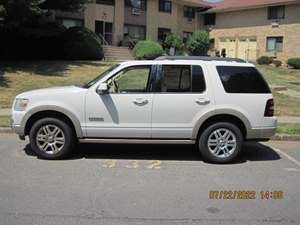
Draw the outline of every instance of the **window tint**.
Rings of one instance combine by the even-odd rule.
[[[162,78],[161,91],[164,92],[190,92],[191,90],[191,67],[189,66],[181,66],[167,65],[162,67],[162,71],[163,75]]]
[[[133,67],[127,68],[123,70],[113,77],[108,81],[108,84],[110,88],[110,93],[125,93],[142,92],[146,92],[147,90],[148,82],[151,70],[151,66],[140,66],[136,67]]]
[[[231,93],[271,93],[270,89],[268,85],[256,68],[252,67],[243,67],[221,66],[217,66],[217,70],[218,72],[226,92]]]
[[[159,11],[162,12],[166,12],[171,13],[172,11],[172,1],[168,0],[159,0]]]
[[[185,18],[189,18],[193,19],[195,18],[196,10],[195,8],[187,6],[184,6],[184,16]]]
[[[285,17],[285,6],[272,6],[268,8],[268,19],[271,20],[284,19]]]
[[[209,14],[204,14],[204,25],[215,25],[216,23],[216,13],[207,13]]]
[[[205,91],[206,87],[203,71],[201,67],[199,66],[192,66],[192,92],[200,93]]]

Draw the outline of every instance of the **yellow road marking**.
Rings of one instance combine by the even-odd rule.
[[[161,169],[161,164],[163,163],[159,160],[153,160],[155,161],[151,161],[150,164],[145,168],[150,169]]]
[[[117,160],[106,160],[104,164],[103,163],[102,167],[107,168],[114,168],[116,166]]]
[[[137,169],[139,166],[139,161],[138,160],[134,160],[130,163],[133,163],[131,164],[126,165],[126,168],[133,169]]]

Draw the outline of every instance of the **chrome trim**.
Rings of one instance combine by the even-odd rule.
[[[86,138],[88,139],[79,139],[79,142],[82,143],[102,143],[127,144],[194,144],[197,142],[194,140],[173,140],[167,139],[169,140],[151,139],[90,139]]]

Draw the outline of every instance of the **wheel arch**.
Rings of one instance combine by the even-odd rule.
[[[241,131],[245,140],[247,137],[249,130],[251,130],[251,125],[248,119],[242,114],[238,112],[231,110],[227,110],[229,111],[222,111],[213,113],[209,113],[202,117],[198,122],[193,132],[193,138],[197,140],[204,129],[210,125],[217,122],[229,122],[235,124]]]
[[[67,124],[69,124],[74,131],[76,135],[78,138],[82,138],[83,134],[80,123],[76,116],[71,112],[63,108],[55,106],[48,107],[42,106],[44,107],[35,108],[29,111],[25,116],[22,122],[22,127],[24,127],[24,135],[28,135],[33,124],[38,120],[43,118],[50,117],[64,120]]]

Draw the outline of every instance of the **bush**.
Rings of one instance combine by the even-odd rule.
[[[289,66],[295,69],[300,69],[300,58],[292,58],[288,59],[287,63],[288,65]]]
[[[195,56],[207,56],[207,53],[209,49],[210,41],[209,37],[209,33],[205,31],[196,31],[191,35],[190,35],[187,41],[186,46],[190,53],[191,54]]]
[[[278,60],[273,60],[273,65],[274,63],[275,67],[281,67],[282,65],[282,61]]]
[[[151,60],[163,55],[164,52],[162,46],[158,43],[153,41],[147,40],[145,41],[139,41],[135,46],[133,50],[134,54],[137,59],[146,59]]]
[[[166,38],[163,45],[165,49],[166,48],[169,51],[170,48],[175,48],[176,52],[178,52],[180,55],[180,52],[182,52],[184,46],[182,38],[178,35],[174,34],[169,34]]]
[[[266,56],[262,56],[257,59],[257,63],[260,65],[270,65],[273,61],[274,60],[270,57]]]
[[[88,29],[87,28],[79,27],[72,27],[67,30],[64,35],[64,55],[66,59],[75,60],[99,60],[103,59],[104,56],[100,38],[94,33]]]
[[[49,59],[63,59],[63,35],[65,28],[58,25],[54,23],[45,23],[38,26],[26,27],[8,27],[0,26],[0,59],[5,60],[16,60]]]

